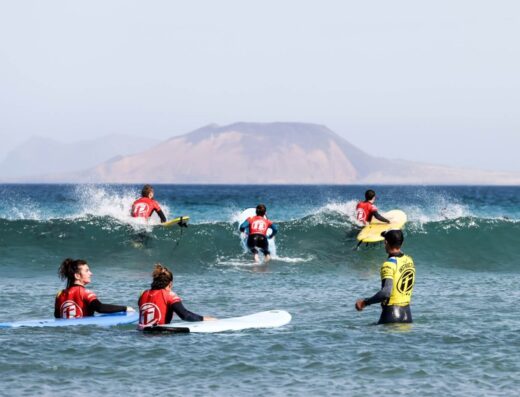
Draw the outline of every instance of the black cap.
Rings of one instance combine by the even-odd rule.
[[[384,237],[388,244],[393,247],[399,247],[403,244],[404,238],[402,231],[398,229],[390,229],[392,230],[388,230],[381,233],[381,236]]]

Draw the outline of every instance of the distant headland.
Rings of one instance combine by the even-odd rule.
[[[133,144],[133,154],[121,154],[83,170],[69,169],[67,162],[63,162],[59,171],[55,165],[52,172],[43,173],[36,165],[32,174],[27,174],[31,167],[25,166],[26,175],[2,176],[2,182],[91,183],[145,183],[222,184],[434,184],[515,185],[520,184],[520,173],[486,171],[375,157],[362,151],[326,127],[315,124],[290,122],[256,123],[241,122],[223,126],[209,125],[183,135],[177,136],[162,142],[144,145],[144,150],[136,151]],[[32,151],[45,157],[45,147],[37,148]],[[98,149],[92,144],[89,150],[95,153]],[[84,151],[77,156],[93,156]],[[52,153],[54,164],[57,153]],[[147,137],[143,141],[150,142]]]

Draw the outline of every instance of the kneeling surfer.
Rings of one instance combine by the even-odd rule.
[[[275,236],[278,231],[278,229],[276,225],[266,217],[266,206],[263,204],[258,204],[256,208],[256,216],[250,217],[243,222],[239,229],[242,232],[248,233],[247,245],[253,254],[255,263],[259,262],[258,249],[259,247],[265,256],[265,262],[269,262],[270,258],[269,244],[268,240]],[[267,232],[270,227],[273,233],[267,238]]]
[[[95,293],[85,288],[86,285],[90,283],[92,274],[86,261],[79,259],[75,260],[68,258],[62,262],[58,272],[61,279],[67,280],[67,287],[58,293],[55,300],[55,309],[54,314],[55,318],[62,318],[66,319],[93,316],[95,312],[104,313],[127,312],[132,312],[136,311],[132,307],[108,304],[104,304],[99,301]]]
[[[139,311],[139,326],[144,327],[167,324],[171,322],[174,313],[178,315],[183,321],[207,321],[216,320],[216,318],[209,316],[203,316],[191,312],[185,308],[180,297],[172,291],[173,283],[173,273],[167,268],[158,263],[155,266],[152,275],[153,280],[150,289],[143,291],[138,301]]]
[[[358,311],[362,311],[366,306],[380,302],[382,307],[382,312],[378,324],[393,323],[412,323],[412,318],[410,304],[412,294],[415,280],[415,268],[413,260],[410,256],[404,254],[401,249],[404,239],[403,234],[401,230],[388,230],[381,234],[384,238],[385,249],[388,254],[388,257],[381,267],[381,272],[382,287],[375,295],[369,298],[359,299],[355,302],[355,307]]]

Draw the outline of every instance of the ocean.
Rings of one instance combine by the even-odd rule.
[[[136,222],[129,215],[130,204],[139,196],[141,185],[0,185],[0,322],[53,316],[54,294],[65,285],[56,274],[61,261],[67,257],[87,259],[93,274],[91,288],[103,302],[136,306],[139,293],[150,286],[153,264],[160,261],[174,272],[174,289],[190,311],[223,318],[273,309],[287,310],[294,316],[290,324],[280,328],[211,334],[142,335],[133,325],[106,328],[86,327],[0,329],[0,396],[111,396],[115,395],[230,396],[443,396],[515,396],[520,388],[520,317],[517,305],[519,298],[520,187],[452,186],[233,186],[155,185],[155,196],[168,217],[190,215],[189,228],[163,228]],[[413,325],[376,325],[381,310],[376,304],[359,313],[353,308],[356,298],[372,296],[380,287],[379,269],[386,256],[381,243],[355,249],[357,229],[353,210],[367,188],[375,188],[380,212],[398,208],[408,213],[403,251],[415,258],[416,283],[412,300]],[[277,223],[276,254],[268,265],[255,265],[241,246],[237,220],[241,211],[262,202],[267,205],[268,217]]]

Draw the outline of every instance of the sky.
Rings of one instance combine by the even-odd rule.
[[[110,0],[18,1],[0,0],[0,160],[12,149],[34,135],[70,142],[117,133],[166,139],[212,123],[295,121],[325,125],[364,151],[376,156],[484,169],[520,171],[520,30],[520,1],[438,1],[262,0],[152,1]]]

